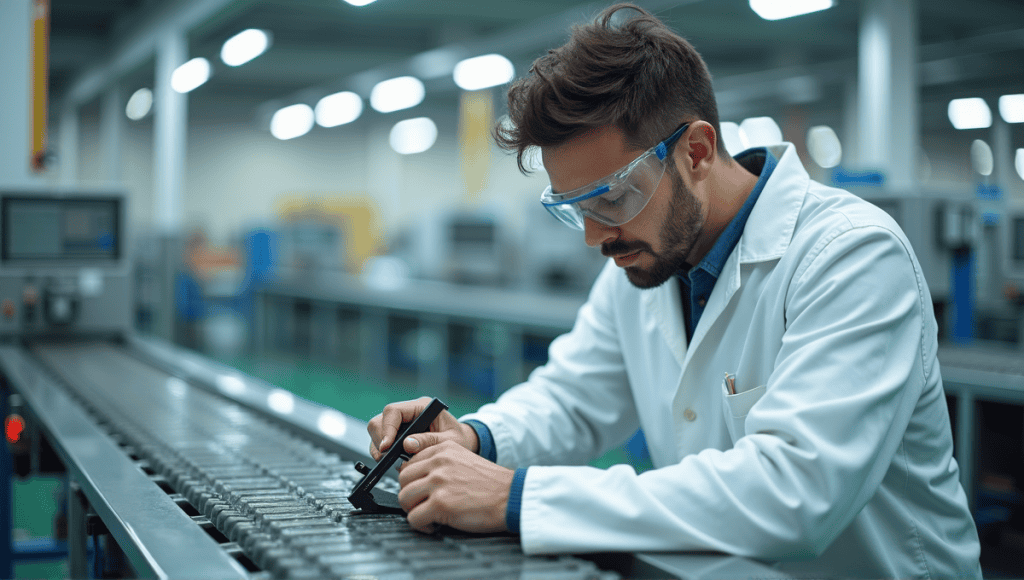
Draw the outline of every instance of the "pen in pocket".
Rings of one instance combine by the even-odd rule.
[[[734,395],[736,394],[735,383],[735,375],[725,372],[725,383],[729,392],[729,394]]]

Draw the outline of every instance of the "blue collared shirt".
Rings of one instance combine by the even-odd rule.
[[[748,218],[760,194],[777,164],[777,160],[764,148],[751,148],[734,157],[743,167],[760,177],[740,210],[727,226],[709,252],[696,267],[676,273],[680,280],[685,324],[688,340],[692,339],[693,332],[704,310],[707,300],[724,267],[725,263],[741,236]],[[506,525],[512,534],[520,533],[520,520],[522,497],[528,467],[515,470],[506,511]],[[492,434],[487,426],[479,421],[471,420],[466,422],[477,432],[480,446],[479,454],[492,462],[496,461],[496,450]]]
[[[713,289],[724,267],[725,263],[741,237],[747,220],[760,194],[777,164],[775,158],[764,148],[751,148],[733,158],[749,171],[760,176],[744,204],[720,235],[714,245],[697,266],[675,273],[679,280],[687,339],[691,340]]]

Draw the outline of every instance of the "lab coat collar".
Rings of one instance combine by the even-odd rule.
[[[762,192],[749,217],[734,254],[738,256],[737,268],[740,264],[768,261],[782,257],[791,242],[797,219],[810,183],[810,179],[797,154],[795,147],[790,142],[767,147],[768,151],[777,158],[778,163]]]
[[[797,219],[810,183],[809,176],[800,161],[794,146],[788,142],[766,148],[779,161],[751,212],[739,242],[726,262],[694,334],[692,346],[688,346],[685,333],[678,279],[674,276],[661,286],[643,295],[652,318],[649,323],[657,326],[680,366],[685,369],[689,359],[711,326],[718,318],[741,285],[741,264],[762,262],[781,258],[791,242]]]

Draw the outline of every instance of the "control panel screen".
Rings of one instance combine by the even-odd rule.
[[[0,213],[2,217],[2,243],[0,247],[0,257],[4,261],[33,260],[56,261],[91,260],[117,260],[120,254],[119,225],[119,200],[110,198],[69,199],[63,198],[20,197],[4,197],[0,202]]]

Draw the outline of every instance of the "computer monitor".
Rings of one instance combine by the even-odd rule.
[[[110,197],[67,198],[32,196],[5,196],[0,199],[0,258],[4,263],[23,262],[65,263],[70,262],[117,262],[122,252],[120,198]]]

